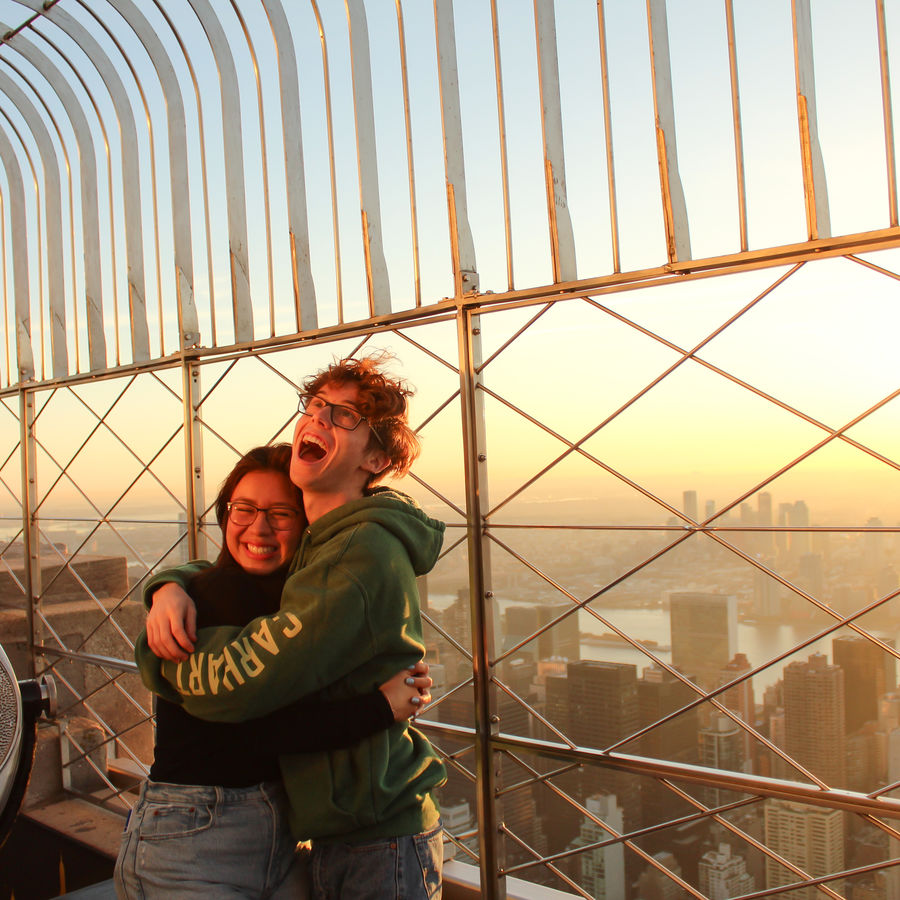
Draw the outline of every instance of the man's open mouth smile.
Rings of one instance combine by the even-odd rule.
[[[323,440],[311,434],[303,436],[299,443],[297,454],[300,459],[307,462],[313,462],[321,460],[326,454],[327,448]]]

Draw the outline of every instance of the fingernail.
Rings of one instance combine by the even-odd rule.
[[[415,685],[415,680],[413,677],[409,677],[405,679],[405,684],[411,686]]]
[[[419,705],[421,702],[421,698],[415,696],[411,698],[410,702],[414,705]]]

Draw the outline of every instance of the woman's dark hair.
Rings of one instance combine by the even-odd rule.
[[[238,484],[247,474],[257,471],[272,471],[289,477],[292,449],[289,443],[279,443],[270,445],[258,446],[249,451],[239,460],[221,485],[214,506],[216,519],[222,531],[223,539],[221,551],[213,567],[225,566],[235,563],[224,539],[228,513],[227,506]],[[295,493],[297,506],[303,511],[302,493],[299,488],[291,484],[292,489]]]

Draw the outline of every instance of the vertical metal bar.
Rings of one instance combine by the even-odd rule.
[[[300,94],[296,53],[289,23],[281,4],[275,0],[262,0],[270,25],[276,49],[279,77],[287,193],[288,219],[296,323],[297,331],[318,328],[318,321],[315,286],[311,269],[309,231],[301,121]]]
[[[323,64],[323,76],[325,95],[326,121],[329,158],[330,184],[332,209],[332,227],[335,263],[335,287],[338,312],[338,323],[344,322],[342,283],[342,267],[340,249],[339,213],[338,208],[333,125],[330,78],[326,37],[316,0],[310,0],[316,19],[320,40]]]
[[[250,292],[249,258],[247,239],[247,219],[242,134],[242,117],[239,85],[233,57],[227,37],[217,16],[207,0],[189,0],[205,32],[212,48],[216,63],[222,106],[227,211],[234,329],[234,340],[241,343],[254,340],[253,313]]]
[[[738,196],[739,220],[740,250],[745,252],[748,248],[746,189],[743,148],[739,85],[734,18],[733,0],[725,0],[730,74],[732,102],[736,174]]]
[[[361,0],[345,0],[350,44],[352,83],[362,225],[363,248],[365,255],[370,316],[388,315],[391,310],[390,284],[384,252],[379,190],[369,37],[365,9]]]
[[[16,343],[17,375],[20,382],[33,379],[35,375],[34,357],[32,344],[28,253],[28,241],[24,238],[28,233],[25,206],[25,195],[21,169],[14,151],[4,131],[0,130],[0,157],[8,180],[11,234],[20,238],[12,241],[13,284],[16,321]]]
[[[206,558],[206,540],[199,526],[199,516],[205,508],[205,499],[202,442],[202,428],[198,411],[201,398],[201,371],[199,363],[195,359],[185,358],[182,369],[183,387],[184,436],[186,472],[186,519],[189,559]]]
[[[492,35],[498,114],[498,124],[503,201],[508,290],[514,290],[514,274],[513,247],[508,165],[508,153],[505,116],[505,105],[502,78],[502,68],[500,50],[497,0],[491,0]]]
[[[875,0],[878,35],[879,57],[882,93],[888,190],[890,225],[894,227],[898,226],[898,205],[895,149],[894,142],[890,74],[887,45],[884,0]]]
[[[831,236],[830,217],[824,165],[818,138],[815,79],[810,8],[809,0],[792,0],[795,68],[802,170],[808,234],[810,240]]]
[[[406,137],[410,210],[414,281],[414,288],[417,308],[422,305],[416,200],[415,176],[413,146],[411,126],[410,105],[406,43],[402,9],[400,0],[395,0],[398,29],[398,39],[401,67],[401,76],[404,106],[404,117]]]
[[[136,361],[147,361],[150,357],[145,295],[146,291],[143,251],[142,212],[141,206],[138,138],[134,116],[128,96],[117,70],[101,46],[75,18],[60,6],[56,6],[46,15],[82,48],[97,70],[113,101],[120,133],[126,247],[129,311],[132,358]],[[42,9],[42,0],[30,0],[31,8],[38,10]]]
[[[678,167],[670,57],[665,0],[647,0],[651,68],[656,128],[657,148],[661,193],[668,257],[670,262],[687,260],[691,258],[689,227],[685,200]]]
[[[568,205],[566,183],[564,141],[563,135],[554,0],[534,0],[534,6],[543,144],[544,148],[545,184],[554,282],[571,281],[577,279],[574,235]]]
[[[621,271],[614,158],[612,139],[611,111],[608,66],[608,58],[604,6],[604,0],[597,0],[599,46],[603,103],[604,128],[607,166],[607,181],[608,187],[613,270],[616,274]]]
[[[98,170],[92,134],[76,95],[58,68],[32,44],[18,35],[8,42],[38,70],[53,88],[63,105],[76,136],[79,149],[79,169],[81,189],[82,228],[89,356],[89,365],[92,370],[106,368],[106,342],[103,321],[99,226],[99,200],[97,180]],[[5,23],[0,23],[0,30],[9,30]]]
[[[490,588],[490,547],[484,532],[486,525],[485,516],[490,507],[488,497],[486,434],[482,392],[477,390],[481,360],[480,317],[467,309],[460,309],[457,316],[461,404],[467,513],[470,607],[471,613],[475,702],[476,799],[481,880],[481,896],[490,900],[504,900],[506,893],[505,881],[498,876],[502,866],[496,806],[495,769],[491,738],[498,728],[498,719],[492,708],[491,661],[493,650],[493,597]]]
[[[39,536],[36,522],[37,486],[36,445],[34,431],[34,392],[22,387],[20,391],[20,449],[22,520],[25,563],[23,572],[25,583],[25,604],[29,676],[35,676],[35,659],[34,608],[41,591],[41,578],[39,554]]]
[[[478,290],[478,277],[473,239],[468,219],[457,57],[453,5],[453,0],[434,0],[436,37],[438,60],[442,124],[454,284],[455,296]]]

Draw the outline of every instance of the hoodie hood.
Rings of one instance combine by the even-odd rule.
[[[346,503],[326,514],[309,526],[306,539],[312,547],[324,543],[341,531],[353,526],[369,523],[377,524],[386,529],[403,544],[417,576],[425,574],[431,570],[438,560],[446,524],[427,515],[411,497],[393,488],[375,487],[363,498]]]

